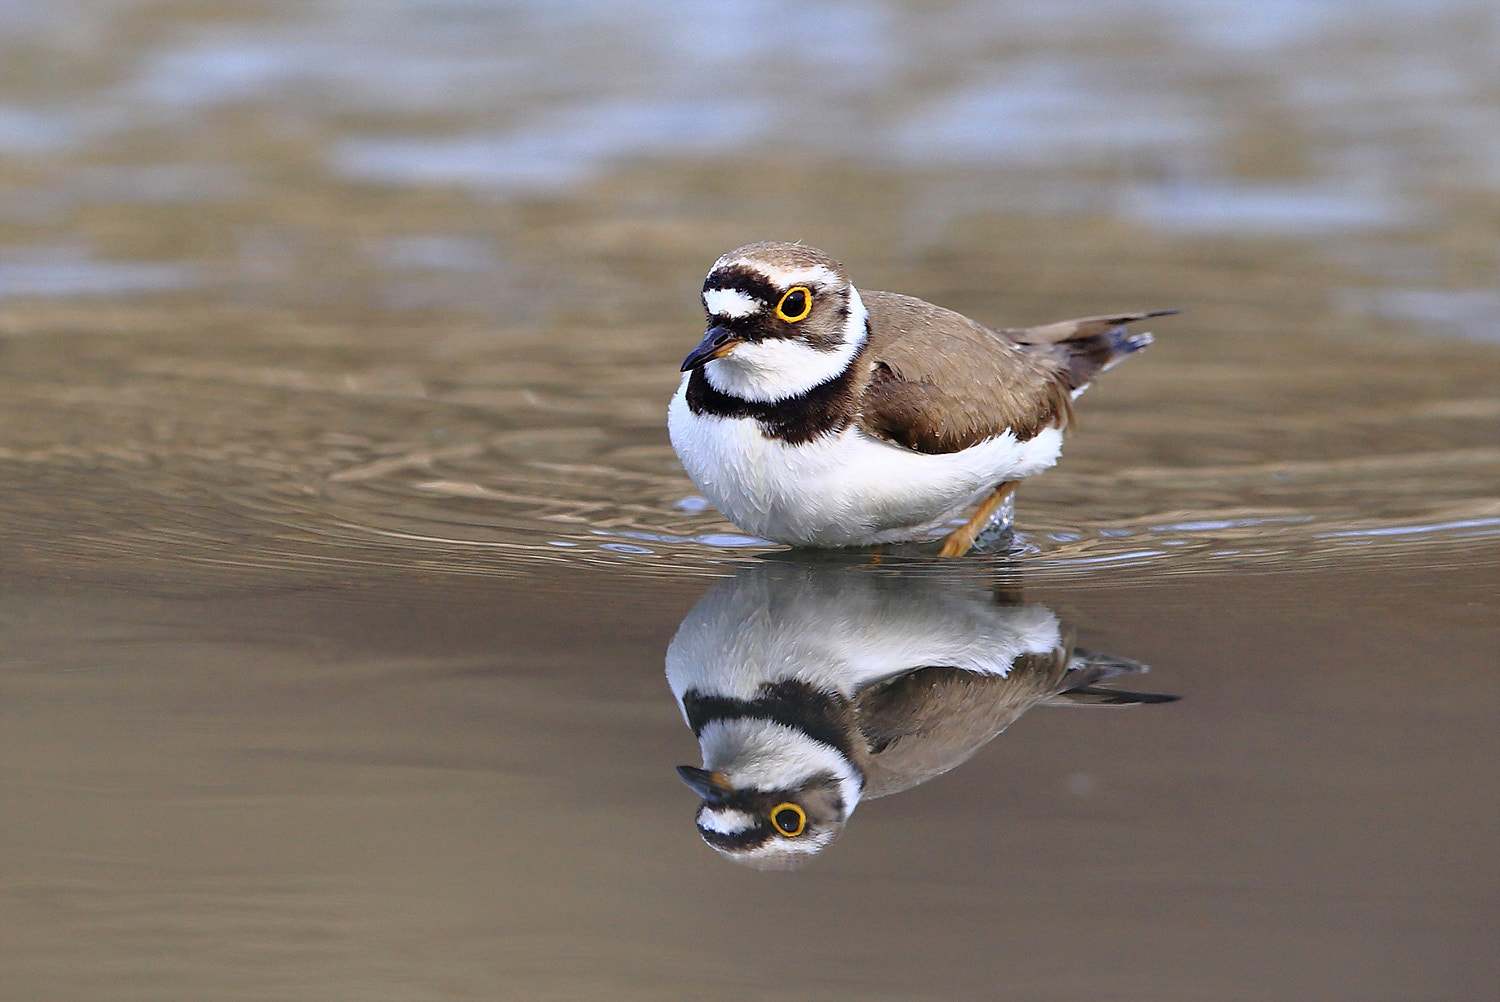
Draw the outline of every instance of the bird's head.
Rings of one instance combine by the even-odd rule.
[[[701,368],[712,387],[738,399],[767,404],[799,395],[843,373],[866,340],[867,312],[840,263],[816,248],[790,243],[764,242],[743,246],[721,257],[709,272],[702,293],[708,328],[701,342],[682,363],[683,372]]]
[[[847,800],[848,786],[834,770],[820,770],[804,777],[794,785],[776,789],[764,789],[754,785],[737,785],[725,772],[680,765],[678,775],[703,801],[694,818],[702,840],[729,860],[761,870],[794,869],[831,844],[842,831],[855,805]]]

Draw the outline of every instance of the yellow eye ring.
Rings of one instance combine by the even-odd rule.
[[[806,815],[804,810],[794,803],[784,802],[773,808],[770,815],[772,823],[778,833],[786,837],[796,837],[804,831],[806,826]]]
[[[811,313],[813,298],[811,290],[804,286],[794,286],[783,295],[778,303],[775,311],[778,318],[784,321],[794,323],[804,319]]]

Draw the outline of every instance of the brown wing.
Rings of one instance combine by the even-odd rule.
[[[1156,314],[1144,313],[1086,318],[1022,330],[992,330],[954,312],[911,297],[882,292],[860,292],[871,318],[871,339],[865,355],[872,368],[861,401],[859,424],[868,433],[923,453],[956,452],[1009,430],[1024,442],[1047,427],[1064,427],[1071,418],[1071,393],[1112,362],[1149,342],[1149,336],[1124,337],[1122,324]]]
[[[1022,655],[1006,676],[987,675],[952,667],[928,667],[909,672],[865,689],[856,696],[856,715],[871,757],[864,764],[866,774],[865,795],[868,799],[902,791],[943,773],[964,762],[1031,707],[1056,695],[1068,670],[1069,651],[1060,649],[1045,655]]]

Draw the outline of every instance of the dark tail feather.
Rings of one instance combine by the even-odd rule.
[[[1064,351],[1068,367],[1066,382],[1070,390],[1078,390],[1087,385],[1096,376],[1128,356],[1152,343],[1152,335],[1147,332],[1131,333],[1125,325],[1145,319],[1175,314],[1177,309],[1120,314],[1102,315],[1059,322],[1008,333],[1017,341],[1038,346],[1054,346]]]
[[[1150,671],[1149,666],[1136,660],[1074,646],[1068,672],[1064,680],[1070,687],[1083,687],[1110,680],[1124,674],[1143,674]]]
[[[1149,667],[1131,659],[1075,648],[1073,660],[1063,681],[1070,686],[1049,699],[1046,704],[1054,706],[1083,706],[1106,707],[1165,703],[1179,700],[1179,696],[1167,694],[1134,692],[1097,684],[1125,674],[1140,674],[1149,671]]]
[[[1053,697],[1047,702],[1050,706],[1083,706],[1106,707],[1167,703],[1179,700],[1180,696],[1169,694],[1137,692],[1115,689],[1103,686],[1087,686],[1068,690]]]
[[[1155,337],[1149,332],[1132,332],[1123,326],[1117,326],[1108,332],[1112,361],[1103,367],[1107,368],[1124,356],[1135,352],[1153,343]]]

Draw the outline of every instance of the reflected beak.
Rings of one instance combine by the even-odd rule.
[[[702,340],[688,355],[682,364],[680,371],[686,372],[698,368],[711,360],[720,358],[732,350],[743,341],[724,327],[715,326],[708,329]]]
[[[706,801],[718,801],[733,789],[724,773],[716,771],[712,772],[696,767],[684,765],[677,767],[678,775],[691,790]]]

